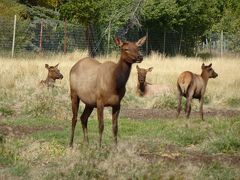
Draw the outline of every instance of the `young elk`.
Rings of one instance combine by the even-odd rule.
[[[70,146],[74,145],[73,144],[74,132],[77,120],[77,117],[79,106],[80,99],[85,105],[84,110],[80,118],[81,120],[84,136],[84,141],[88,141],[88,128],[87,130],[88,119],[94,108],[97,108],[98,124],[100,138],[99,139],[99,143],[101,147],[102,135],[104,129],[103,114],[104,107],[108,106],[112,107],[112,129],[115,143],[117,143],[118,123],[118,117],[120,110],[120,106],[121,100],[125,93],[126,88],[125,87],[130,74],[131,68],[133,63],[140,63],[143,59],[143,58],[139,51],[139,47],[142,46],[146,39],[146,36],[135,42],[128,42],[130,41],[123,42],[117,38],[115,43],[121,48],[121,54],[120,59],[118,63],[111,62],[107,62],[101,63],[96,60],[89,57],[79,60],[72,68],[70,72],[70,90],[71,96],[73,117],[72,118],[72,129],[70,142]]]
[[[187,99],[186,104],[186,108],[185,110],[187,114],[188,119],[191,111],[191,102],[192,98],[199,99],[200,103],[200,114],[203,121],[203,104],[204,96],[206,88],[209,78],[215,78],[219,75],[212,69],[212,64],[205,66],[203,62],[201,69],[202,67],[202,71],[201,75],[198,75],[188,71],[181,73],[177,81],[178,95],[178,109],[177,116],[179,116],[181,109],[181,104],[182,96],[185,96]]]
[[[137,68],[138,78],[137,88],[137,92],[139,95],[140,96],[154,96],[162,94],[168,93],[170,92],[170,88],[167,86],[165,86],[157,84],[151,84],[147,82],[146,81],[146,77],[147,73],[152,71],[153,67],[151,67],[147,69],[141,68],[137,65],[136,68]]]
[[[43,80],[39,83],[48,87],[54,87],[55,81],[57,79],[63,79],[63,76],[60,72],[58,68],[58,66],[59,64],[55,65],[57,66],[50,66],[47,64],[45,64],[45,67],[48,71],[48,75],[46,79],[47,80]]]

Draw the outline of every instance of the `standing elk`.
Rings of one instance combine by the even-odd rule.
[[[58,65],[60,64],[58,64],[54,66],[50,66],[47,64],[45,64],[45,67],[48,71],[48,75],[46,79],[47,80],[43,80],[39,83],[42,85],[44,85],[48,87],[54,87],[55,81],[57,79],[63,79],[63,75],[61,74],[59,68],[58,70]]]
[[[73,140],[80,100],[85,104],[84,110],[80,118],[84,135],[84,141],[88,141],[88,128],[87,130],[88,119],[94,108],[97,108],[97,112],[99,133],[99,143],[101,147],[102,135],[104,128],[103,115],[104,107],[108,106],[112,107],[112,130],[114,138],[115,143],[117,144],[118,123],[118,116],[120,111],[120,107],[121,99],[124,97],[126,89],[125,87],[129,77],[131,69],[133,63],[138,63],[142,62],[143,58],[139,51],[139,47],[143,45],[146,40],[146,36],[135,42],[131,42],[127,41],[123,42],[117,37],[115,41],[121,50],[120,60],[116,63],[108,61],[108,62],[101,63],[96,60],[89,57],[79,60],[72,68],[70,72],[70,89],[72,105],[72,111],[73,115],[72,120],[72,129],[71,133],[70,146],[74,145],[73,144]]]
[[[153,84],[146,82],[146,77],[147,73],[152,71],[153,67],[151,67],[147,69],[141,68],[137,65],[136,67],[137,69],[138,79],[137,88],[137,92],[139,96],[156,96],[162,94],[166,94],[170,92],[171,91],[170,87],[165,85]]]
[[[181,106],[182,96],[186,97],[187,101],[186,102],[186,107],[185,111],[187,114],[188,119],[191,111],[191,104],[192,98],[199,99],[200,103],[200,114],[203,121],[203,106],[204,96],[209,78],[215,78],[219,75],[213,70],[212,66],[212,62],[211,64],[207,66],[203,63],[201,69],[202,67],[202,71],[201,75],[198,75],[188,71],[186,71],[180,74],[177,81],[178,95],[178,102],[177,117],[178,117],[182,108]]]

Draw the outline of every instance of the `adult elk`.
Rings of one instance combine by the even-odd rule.
[[[59,68],[58,70],[58,65],[60,64],[58,64],[54,66],[50,66],[47,64],[45,64],[45,67],[48,71],[48,75],[46,79],[47,80],[43,80],[39,83],[48,87],[54,87],[55,81],[57,79],[63,79],[63,75],[61,74]]]
[[[165,85],[153,84],[146,82],[146,77],[147,73],[152,71],[153,67],[151,67],[147,69],[141,68],[137,65],[136,67],[137,69],[138,79],[137,88],[137,92],[139,96],[157,96],[157,95],[169,93],[171,91],[170,87],[169,87]]]
[[[199,99],[200,103],[200,114],[203,121],[203,106],[204,96],[209,78],[215,78],[219,75],[213,70],[212,66],[212,62],[211,64],[207,66],[203,63],[201,69],[202,67],[202,71],[201,75],[198,75],[188,71],[186,71],[180,74],[177,81],[178,95],[178,107],[177,118],[179,115],[182,107],[181,106],[182,96],[185,96],[187,99],[185,112],[187,113],[187,117],[188,119],[191,111],[191,102],[192,98]]]
[[[103,114],[104,107],[108,106],[112,107],[112,129],[115,143],[117,143],[118,123],[118,117],[120,110],[120,104],[126,90],[125,86],[129,77],[131,69],[133,63],[140,63],[143,59],[143,58],[139,51],[139,47],[142,46],[146,39],[146,36],[135,42],[131,42],[127,41],[123,42],[118,38],[116,40],[116,44],[120,47],[121,51],[120,59],[118,63],[110,62],[101,63],[89,57],[79,60],[72,68],[70,72],[70,89],[72,105],[72,111],[73,115],[72,120],[72,129],[70,142],[70,146],[74,145],[73,144],[74,132],[77,120],[77,117],[79,106],[80,99],[85,105],[84,110],[80,118],[81,120],[84,136],[84,141],[88,141],[88,128],[87,130],[88,119],[94,108],[97,108],[98,123],[99,133],[99,143],[101,147],[102,135],[104,129]]]

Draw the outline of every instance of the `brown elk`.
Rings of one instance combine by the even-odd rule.
[[[42,85],[44,85],[48,87],[54,87],[55,81],[57,79],[63,79],[63,75],[61,74],[59,68],[58,70],[58,65],[60,64],[58,64],[54,66],[50,66],[47,64],[45,64],[45,67],[48,71],[48,75],[46,79],[47,80],[43,80],[39,83]]]
[[[146,77],[147,73],[152,71],[153,67],[151,67],[147,69],[141,68],[137,65],[136,68],[137,68],[138,78],[137,88],[137,92],[139,96],[155,96],[157,95],[169,93],[171,91],[170,87],[165,85],[153,84],[146,82]]]
[[[186,107],[185,111],[187,114],[188,119],[191,111],[191,102],[193,98],[198,99],[199,99],[200,103],[200,114],[203,121],[203,106],[204,96],[209,78],[216,78],[218,75],[213,69],[211,64],[207,66],[203,63],[201,69],[202,67],[202,71],[201,75],[198,75],[188,71],[186,71],[180,74],[177,81],[178,95],[178,108],[177,117],[178,117],[182,108],[181,106],[182,96],[186,97],[187,101],[186,102]]]
[[[84,141],[88,141],[88,128],[87,130],[88,119],[94,108],[97,108],[97,112],[99,133],[99,143],[101,147],[102,135],[104,129],[103,114],[104,107],[108,106],[112,107],[112,130],[114,138],[115,143],[117,143],[118,123],[118,117],[120,110],[120,106],[121,100],[125,94],[126,89],[125,87],[130,74],[131,68],[133,63],[140,63],[143,59],[143,58],[139,51],[139,47],[142,46],[146,39],[146,36],[135,42],[131,42],[127,41],[123,42],[118,38],[116,40],[116,44],[121,48],[121,53],[120,60],[116,63],[108,61],[108,62],[101,63],[89,57],[79,60],[72,68],[70,72],[70,89],[72,105],[72,111],[73,115],[72,120],[72,129],[70,143],[70,147],[73,144],[74,132],[77,120],[77,117],[79,106],[80,99],[85,105],[84,111],[80,117],[84,135]]]

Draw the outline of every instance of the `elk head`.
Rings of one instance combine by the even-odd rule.
[[[63,79],[63,75],[61,74],[59,68],[58,70],[58,65],[60,64],[58,64],[54,66],[50,66],[47,64],[45,64],[45,68],[48,69],[48,78],[50,78],[54,80],[59,79]]]
[[[143,58],[139,50],[139,46],[140,47],[145,43],[147,36],[144,36],[136,42],[131,42],[127,41],[123,42],[118,38],[115,39],[116,44],[121,48],[121,59],[125,60],[126,62],[131,64],[135,63],[139,63],[142,62]]]
[[[205,65],[203,62],[201,69],[202,67],[202,74],[205,73],[203,74],[207,74],[208,78],[215,78],[219,75],[213,70],[212,65],[212,63],[208,65]]]
[[[152,71],[153,67],[151,67],[147,69],[141,68],[137,65],[136,67],[137,69],[138,77],[138,81],[140,84],[145,83],[147,73]]]

